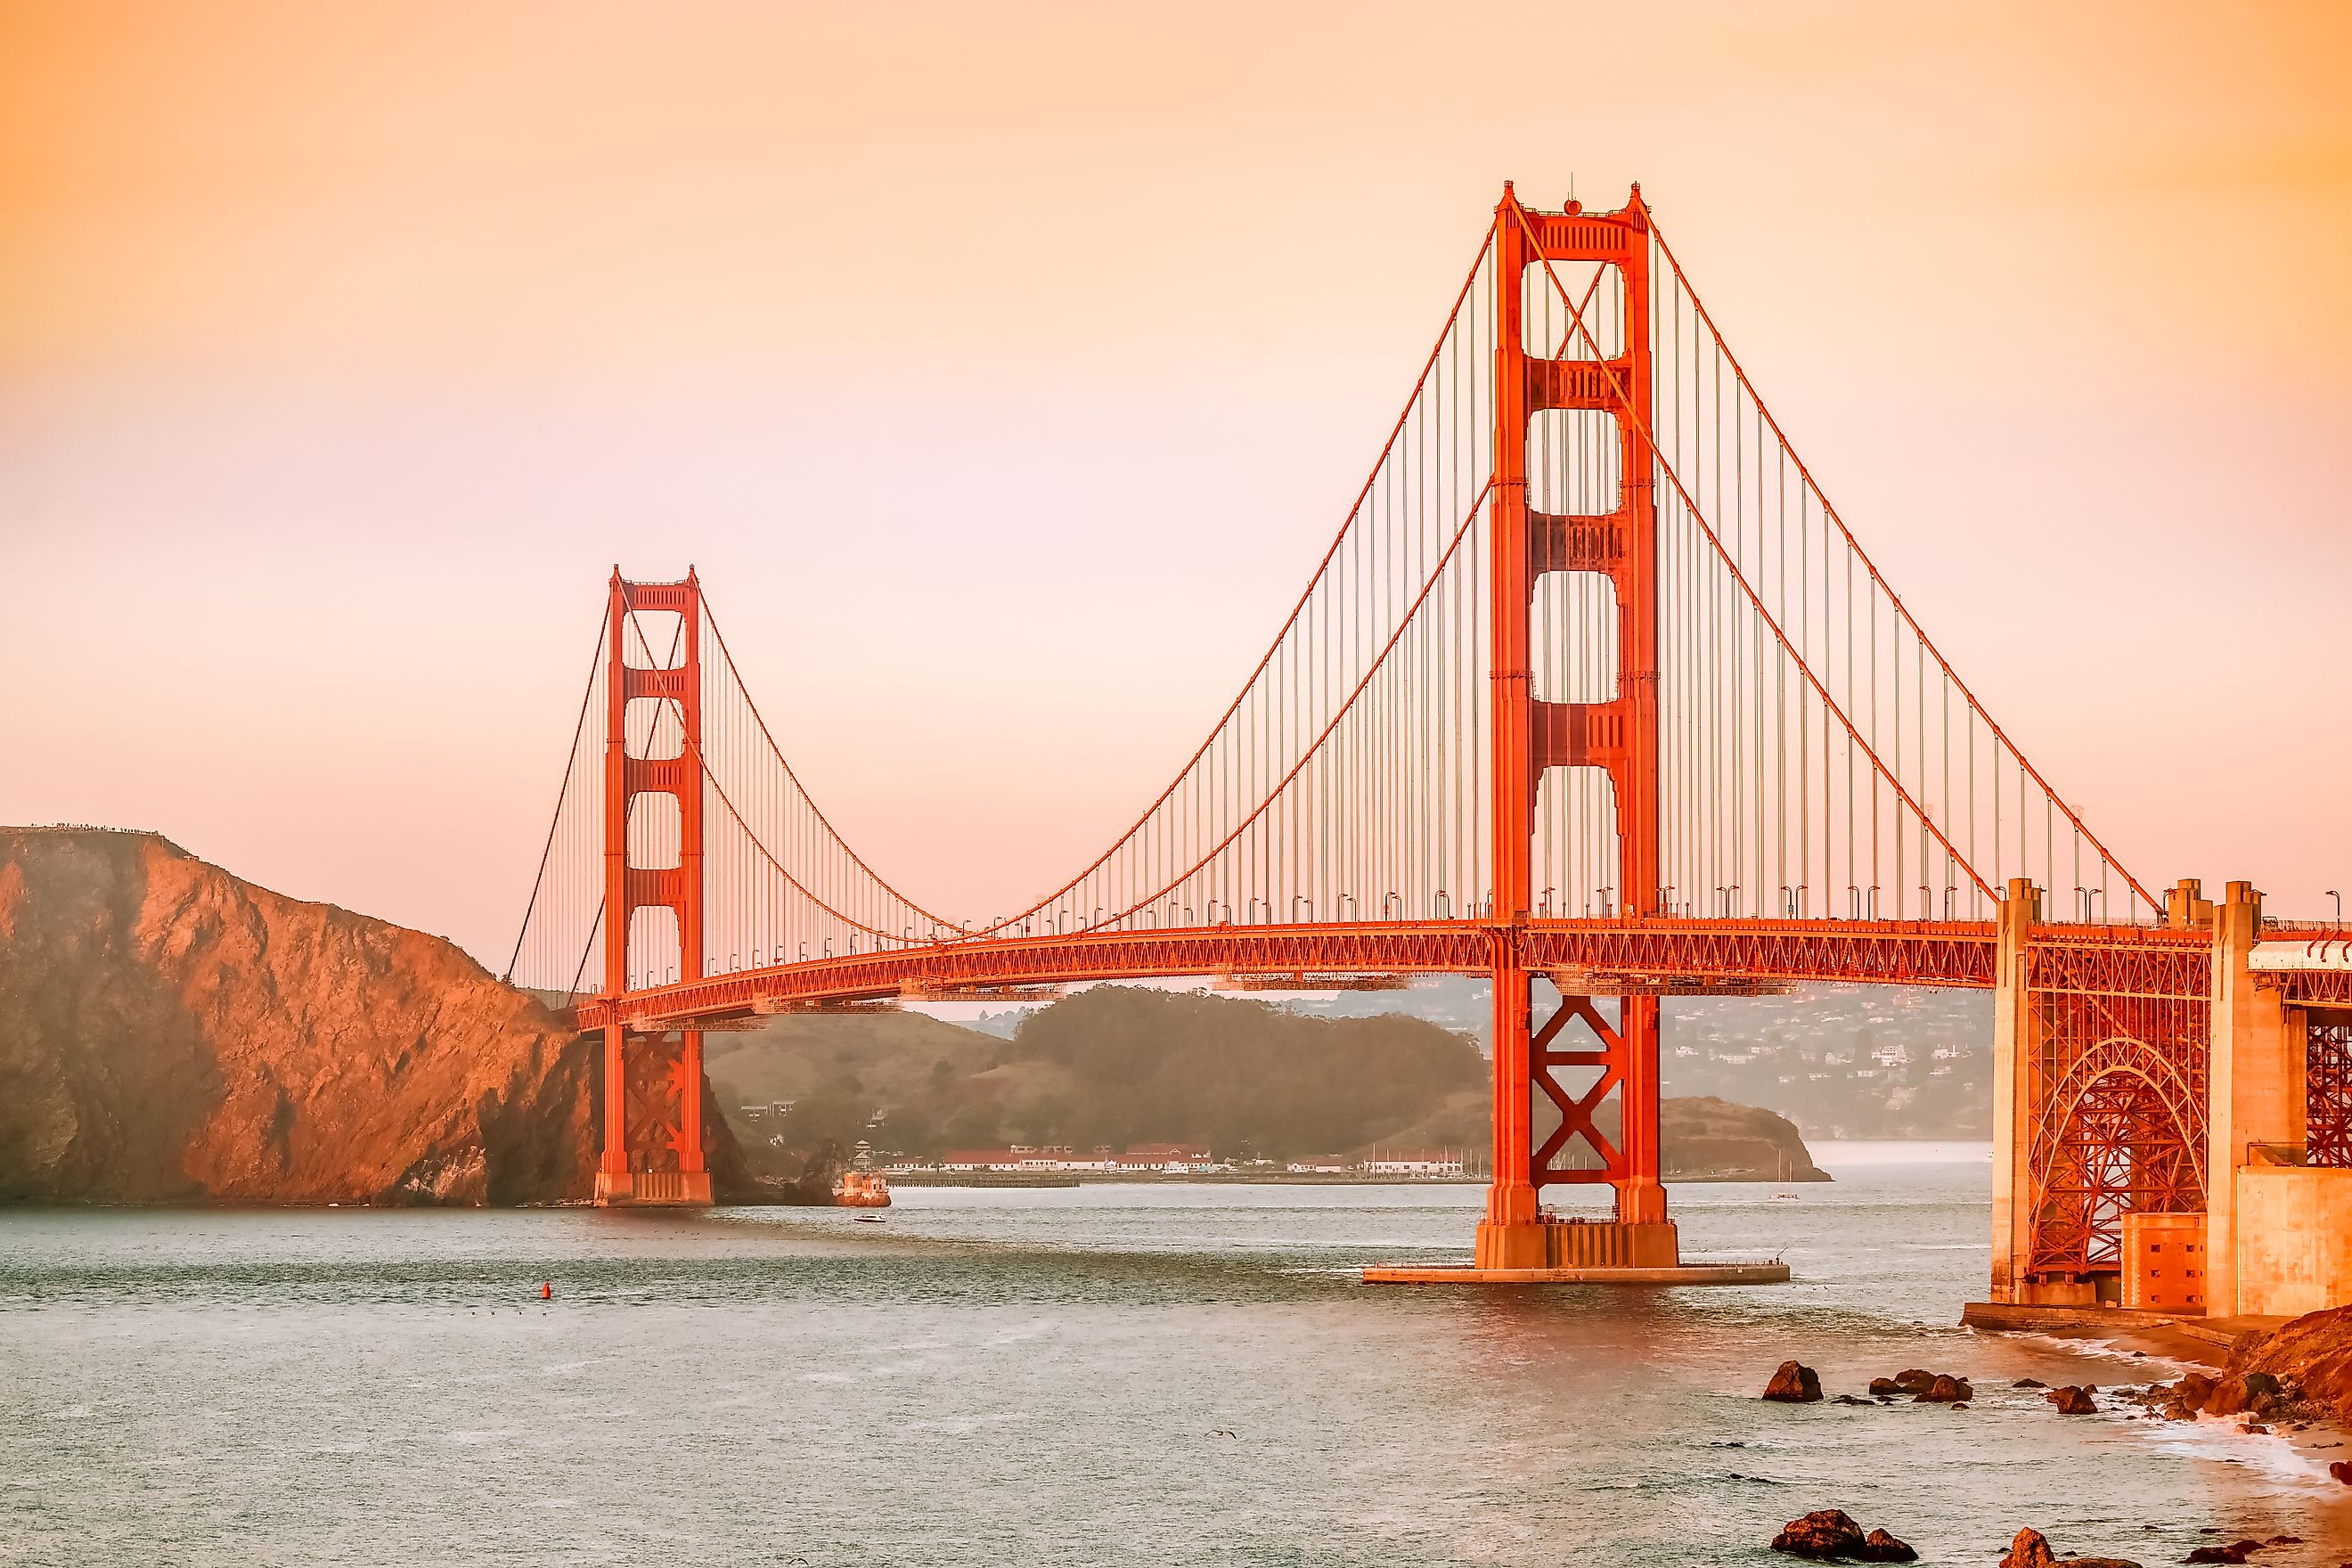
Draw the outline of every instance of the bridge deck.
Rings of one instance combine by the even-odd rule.
[[[1988,989],[1995,984],[1996,934],[1991,922],[1654,919],[1538,921],[1511,929],[1472,921],[1297,925],[1236,925],[1043,935],[898,947],[749,969],[580,1001],[574,1014],[583,1030],[620,1020],[634,1028],[667,1027],[861,1000],[982,996],[1040,985],[1194,975],[1234,977],[1272,989],[1356,976],[1491,973],[1501,943],[1517,942],[1524,965],[1572,991],[1596,994],[1738,993],[1785,983],[1840,982]],[[2122,950],[2204,944],[2204,935],[2142,926],[2046,927],[2052,942]]]

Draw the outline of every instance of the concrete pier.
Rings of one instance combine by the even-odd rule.
[[[1361,1271],[1365,1283],[1427,1285],[1591,1284],[1658,1286],[1786,1284],[1791,1277],[1788,1266],[1780,1263],[1724,1264],[1675,1264],[1659,1267],[1610,1267],[1497,1268],[1470,1266],[1368,1267]]]

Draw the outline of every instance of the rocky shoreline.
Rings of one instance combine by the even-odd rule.
[[[2295,1318],[2273,1330],[2242,1333],[2226,1348],[2210,1341],[2178,1334],[2159,1351],[2101,1345],[2154,1363],[2199,1362],[2210,1371],[2183,1370],[2172,1381],[2051,1386],[2032,1376],[2012,1380],[2009,1391],[2039,1396],[2059,1418],[2110,1415],[2147,1421],[2226,1423],[2233,1433],[2289,1443],[2342,1484],[2352,1487],[2352,1459],[2323,1460],[2318,1455],[2345,1447],[2344,1432],[2352,1429],[2352,1307]],[[1827,1394],[1815,1369],[1791,1359],[1776,1368],[1759,1397],[1765,1402],[1873,1407],[1902,1403],[1942,1405],[1958,1413],[1969,1410],[1978,1395],[1968,1376],[1915,1367],[1867,1381],[1865,1394]],[[1791,1519],[1769,1542],[1770,1550],[1814,1562],[1908,1562],[1918,1553],[1885,1527],[1867,1531],[1843,1510],[1830,1507]],[[2036,1528],[2020,1528],[2000,1568],[2142,1568],[2133,1558],[2061,1554]],[[2288,1561],[2263,1555],[2303,1542],[2298,1535],[2217,1539],[2192,1547],[2178,1561],[2191,1564]],[[2207,1536],[2231,1537],[2222,1526],[2205,1526]]]

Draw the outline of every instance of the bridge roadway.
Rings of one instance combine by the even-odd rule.
[[[1664,919],[1538,920],[1515,927],[1465,921],[1210,926],[921,942],[707,976],[582,1000],[573,1011],[583,1031],[618,1021],[633,1031],[652,1031],[859,1000],[971,997],[1070,983],[1198,975],[1225,976],[1278,990],[1353,976],[1490,973],[1516,942],[1523,966],[1577,994],[1742,994],[1804,981],[1992,989],[1997,982],[1998,933],[1992,921],[1906,921]],[[2146,926],[2036,925],[2033,941],[2093,961],[2203,952],[2206,934]]]

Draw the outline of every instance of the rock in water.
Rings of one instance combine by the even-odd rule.
[[[1819,1510],[1788,1522],[1770,1542],[1770,1549],[1802,1558],[1823,1561],[1860,1555],[1866,1541],[1860,1525],[1841,1509]]]
[[[2062,1559],[2055,1554],[2042,1533],[2030,1528],[2018,1531],[2009,1552],[2000,1559],[1999,1568],[2141,1568],[2138,1563],[2130,1560],[2108,1557],[2069,1556]]]
[[[2042,1389],[2049,1386],[2040,1379],[2026,1377],[2016,1381],[2011,1385],[2013,1389]]]
[[[2328,1472],[2332,1478],[2344,1484],[2352,1485],[2352,1462],[2339,1461],[2330,1462]]]
[[[1814,1370],[1792,1360],[1781,1363],[1770,1379],[1761,1397],[1766,1400],[1793,1403],[1815,1402],[1822,1398],[1818,1376]]]
[[[1915,1550],[1883,1528],[1877,1528],[1869,1532],[1856,1554],[1861,1560],[1873,1562],[1899,1563],[1916,1561],[1918,1553]]]
[[[2193,1549],[2181,1560],[2186,1563],[2243,1564],[2253,1552],[2263,1550],[2264,1542],[2250,1539],[2242,1539],[2226,1545],[2201,1546]]]
[[[2224,1416],[2241,1414],[2254,1408],[2264,1396],[2275,1396],[2279,1391],[2278,1379],[2267,1373],[2256,1371],[2221,1378],[2201,1406],[2207,1414]]]
[[[2098,1408],[2091,1394],[2084,1388],[2069,1385],[2049,1391],[2045,1396],[2055,1407],[2059,1414],[2067,1415],[2097,1414]]]
[[[1873,1397],[1891,1397],[1905,1391],[1895,1380],[1884,1377],[1871,1379],[1866,1391]]]
[[[323,904],[300,902],[243,881],[151,833],[0,827],[0,1201],[481,1205],[584,1198],[592,1193],[597,1150],[597,1050],[529,994],[502,984],[450,942]],[[709,1097],[703,1117],[715,1186],[738,1186],[739,1152]]]
[[[1973,1396],[1971,1386],[1964,1380],[1949,1374],[1939,1374],[1914,1398],[1918,1402],[1948,1403],[1969,1401]]]
[[[1998,1568],[2055,1568],[2058,1560],[2043,1536],[2037,1531],[2028,1527],[2020,1530],[2013,1539],[2011,1549],[1999,1562]]]

